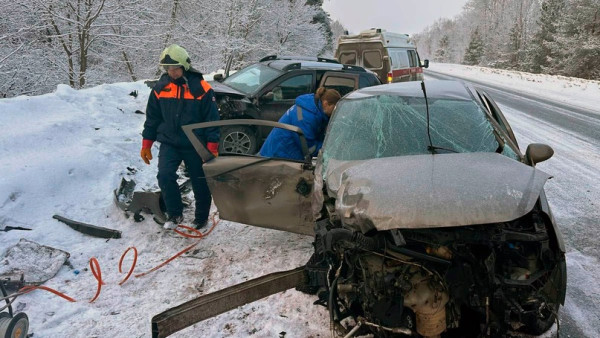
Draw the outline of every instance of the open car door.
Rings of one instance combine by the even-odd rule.
[[[214,202],[218,209],[221,219],[262,227],[314,236],[314,224],[311,209],[313,178],[313,168],[305,138],[301,130],[294,126],[270,121],[238,119],[200,123],[183,126],[183,130],[204,162],[203,168]],[[202,128],[241,125],[267,126],[281,128],[297,133],[300,137],[302,148],[306,161],[262,157],[258,155],[227,154],[223,156],[215,157],[209,152],[195,135],[194,130]]]

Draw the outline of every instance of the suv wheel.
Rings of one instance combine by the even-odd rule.
[[[237,126],[239,127],[234,127],[224,128],[221,132],[221,140],[219,144],[219,154],[243,154],[254,155],[257,151],[257,142],[255,133],[250,128]]]

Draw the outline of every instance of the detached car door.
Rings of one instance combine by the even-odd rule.
[[[309,160],[306,162],[249,155],[229,154],[215,158],[196,137],[193,131],[200,128],[247,124],[282,128],[299,134],[304,153],[309,154],[302,131],[297,127],[270,121],[250,120],[227,120],[187,125],[182,128],[204,161],[203,169],[215,204],[221,219],[262,227],[314,236],[314,223],[311,208],[313,179],[313,167]]]

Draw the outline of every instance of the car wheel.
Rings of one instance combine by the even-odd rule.
[[[224,128],[221,132],[221,140],[219,144],[219,154],[245,154],[252,155],[257,152],[257,142],[256,135],[250,128],[244,127],[232,127],[228,128]]]

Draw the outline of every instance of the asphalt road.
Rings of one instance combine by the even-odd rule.
[[[567,104],[476,81],[461,79],[485,90],[496,102],[507,118],[513,129],[522,151],[531,143],[546,143],[554,149],[555,155],[548,161],[538,164],[538,168],[554,176],[544,187],[558,225],[564,237],[567,249],[568,282],[566,302],[560,313],[560,337],[600,337],[600,263],[600,248],[598,242],[600,232],[600,113],[579,107],[575,104]],[[442,74],[426,71],[425,81],[453,78]]]
[[[596,141],[596,144],[600,144],[600,112],[596,112],[583,108],[577,106],[576,103],[570,104],[550,100],[525,93],[511,90],[506,88],[502,88],[482,82],[458,78],[484,89],[487,93],[491,95],[498,104],[509,107],[522,113],[538,118],[544,119],[547,123],[555,125],[564,131],[569,131],[574,137],[586,137]],[[427,70],[426,78],[435,79],[451,79],[452,77]]]

